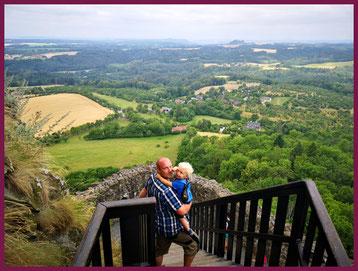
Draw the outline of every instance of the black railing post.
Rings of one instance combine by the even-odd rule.
[[[248,226],[248,232],[250,233],[254,233],[255,231],[257,215],[258,200],[257,199],[255,200],[251,200],[250,203],[250,210]],[[244,265],[247,266],[251,266],[252,262],[253,251],[254,241],[254,237],[249,235],[246,239],[246,243],[245,260]]]
[[[218,204],[220,205],[216,205],[216,215],[215,226],[215,230],[225,230],[226,221],[227,213],[227,204]],[[217,232],[215,235],[215,244],[214,248],[215,254],[219,257],[224,257],[225,251],[225,242],[224,233],[222,232]]]
[[[155,212],[153,208],[148,214],[147,217],[147,224],[148,252],[148,262],[150,266],[155,266],[155,222]]]
[[[286,220],[287,211],[288,207],[289,197],[288,195],[286,195],[278,197],[278,200],[276,214],[275,219],[274,234],[279,235],[284,235],[285,224]],[[271,266],[278,266],[280,262],[280,257],[281,251],[282,241],[273,241],[271,247],[269,262],[270,267]]]
[[[306,197],[303,192],[297,194],[295,207],[294,212],[290,237],[292,238],[289,244],[286,262],[286,266],[296,266],[299,264],[298,261],[299,260],[297,256],[299,252],[298,251],[297,240],[302,240],[303,234],[307,214],[308,208],[308,201]]]
[[[237,237],[236,246],[236,252],[235,263],[240,264],[241,264],[242,253],[243,249],[243,237],[242,233],[244,230],[245,221],[246,211],[246,202],[247,201],[244,200],[240,201],[239,209],[239,213],[237,226],[237,230],[239,233]]]
[[[102,241],[104,260],[105,266],[113,266],[112,246],[111,241],[111,236],[109,218],[106,216],[105,216],[103,221],[102,234]]]
[[[230,211],[228,225],[228,230],[234,230],[235,223],[236,209],[236,202],[231,202],[230,205]],[[233,253],[233,247],[234,235],[230,233],[230,234],[227,235],[227,259],[230,260],[232,259]]]
[[[134,266],[138,265],[141,261],[140,257],[141,245],[140,247],[141,242],[140,233],[140,221],[139,216],[132,217],[128,216],[120,217],[120,224],[121,244],[122,248],[122,258],[123,266]]]

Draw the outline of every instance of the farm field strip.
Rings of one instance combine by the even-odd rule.
[[[221,118],[215,117],[204,115],[197,115],[188,123],[195,123],[201,120],[205,119],[211,121],[212,124],[224,124],[231,123],[232,121],[232,120]]]
[[[131,107],[134,109],[137,107],[138,103],[134,101],[128,101],[124,99],[119,98],[107,95],[105,95],[97,93],[94,92],[93,95],[108,102],[109,103],[122,108],[124,109],[125,108]]]

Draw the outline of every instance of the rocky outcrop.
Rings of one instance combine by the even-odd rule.
[[[155,164],[149,165],[142,165],[134,167],[130,169],[123,169],[116,173],[104,179],[101,183],[86,190],[86,191],[77,193],[78,196],[84,199],[98,203],[98,202],[119,200],[125,198],[134,198],[142,188],[146,180],[149,178],[150,174],[155,172]],[[214,180],[210,180],[194,174],[191,179],[192,190],[194,198],[194,202],[199,202],[225,196],[231,195],[232,193]]]

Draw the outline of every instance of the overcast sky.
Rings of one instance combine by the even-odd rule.
[[[5,5],[5,38],[37,37],[83,39],[164,39],[171,38],[195,41],[229,41],[235,39],[253,41],[353,41],[353,5]]]

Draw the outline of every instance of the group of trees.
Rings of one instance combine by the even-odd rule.
[[[89,140],[93,140],[113,138],[130,137],[141,137],[158,136],[170,134],[172,126],[170,122],[165,122],[156,118],[151,119],[137,119],[136,121],[132,121],[128,126],[124,127],[121,126],[115,121],[98,128],[91,129],[88,134],[84,136],[84,139]]]
[[[341,221],[353,221],[353,161],[351,151],[342,149],[340,145],[326,145],[320,141],[309,139],[302,133],[294,130],[287,134],[255,134],[251,133],[221,139],[214,137],[186,136],[180,145],[177,162],[187,161],[192,164],[197,174],[218,180],[234,192],[243,192],[308,178],[313,180],[317,183],[326,205],[345,245],[351,256],[353,247],[352,238],[352,224]]]

